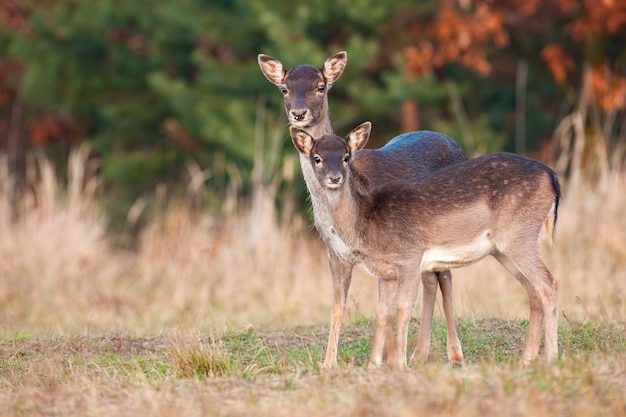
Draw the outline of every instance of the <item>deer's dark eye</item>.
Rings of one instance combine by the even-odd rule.
[[[326,88],[326,85],[324,84],[319,84],[317,88],[318,92],[324,92]]]
[[[279,89],[283,95],[287,94],[288,91],[286,87],[279,87]]]
[[[321,158],[317,155],[316,154],[313,158],[315,164],[317,165],[321,163],[322,162]]]
[[[346,153],[343,160],[344,163],[348,163],[350,159],[350,155],[347,153]]]

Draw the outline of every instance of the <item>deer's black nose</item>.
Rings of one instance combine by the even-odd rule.
[[[291,113],[295,121],[300,121],[304,120],[305,117],[307,112],[307,109],[298,109],[296,110],[292,110]]]

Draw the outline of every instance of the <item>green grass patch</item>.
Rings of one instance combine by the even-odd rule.
[[[292,373],[318,373],[325,353],[328,330],[322,326],[303,327],[261,332],[254,329],[230,329],[220,334],[211,335],[174,333],[168,336],[146,337],[129,337],[124,335],[39,337],[18,335],[0,338],[0,368],[7,383],[19,383],[27,377],[39,384],[65,381],[78,372],[88,376],[129,377],[139,375],[148,380],[157,381],[170,378],[193,379],[235,377],[249,380],[261,375],[284,375]],[[527,324],[526,320],[460,319],[457,324],[467,364],[505,365],[518,362],[523,350]],[[586,358],[595,354],[618,354],[626,351],[626,339],[622,323],[563,323],[559,328],[559,351],[569,357]],[[341,366],[362,368],[368,363],[374,324],[373,320],[360,319],[345,325],[340,338],[338,357]],[[434,320],[430,363],[446,363],[446,328],[444,320]],[[411,322],[411,334],[415,337],[420,324]]]
[[[563,349],[573,354],[587,352],[599,352],[608,353],[626,350],[625,326],[623,323],[611,324],[604,322],[590,323],[573,323],[559,327],[559,341]]]

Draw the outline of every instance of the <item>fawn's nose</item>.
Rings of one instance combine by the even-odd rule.
[[[294,120],[298,121],[302,121],[306,117],[307,111],[307,109],[295,109],[291,111],[291,115],[292,114]]]
[[[339,172],[332,172],[328,174],[328,181],[332,184],[340,184],[343,178],[342,174]]]

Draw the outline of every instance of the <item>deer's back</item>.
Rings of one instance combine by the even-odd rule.
[[[395,180],[406,179],[423,176],[438,170],[468,160],[460,146],[452,138],[440,133],[424,130],[406,133],[394,138],[383,147],[378,149],[364,149],[356,153],[351,164],[353,179],[359,191],[364,192],[384,183]]]
[[[538,232],[553,204],[558,204],[560,193],[555,172],[538,161],[513,154],[497,153],[463,162],[418,178],[393,181],[376,187],[361,198],[360,214],[364,220],[358,227],[362,228],[358,233],[366,241],[375,241],[383,248],[392,246],[391,238],[407,243],[443,245],[462,244],[465,238],[468,244],[486,229],[498,234],[498,230],[534,230]],[[461,236],[460,231],[464,231],[465,237]]]

